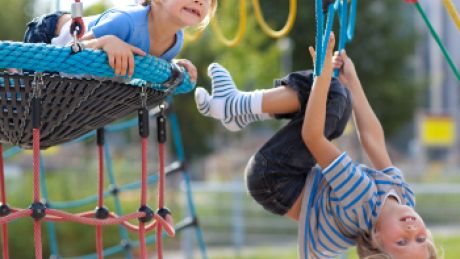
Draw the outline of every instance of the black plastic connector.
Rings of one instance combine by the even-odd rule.
[[[139,218],[139,221],[144,223],[148,222],[152,220],[154,216],[154,212],[150,207],[146,206],[143,206],[139,208],[138,212],[144,212],[146,216]]]
[[[157,210],[157,214],[163,218],[163,219],[167,219],[166,218],[167,215],[171,215],[172,214],[168,208],[161,208]]]
[[[9,215],[11,212],[11,210],[7,204],[4,204],[0,205],[0,217],[3,217]]]
[[[36,220],[39,220],[46,216],[46,207],[43,203],[39,202],[33,202],[29,207],[32,211],[32,215],[30,216]]]
[[[104,219],[108,218],[110,213],[108,209],[105,207],[96,207],[95,212],[95,218],[100,219]]]
[[[142,108],[138,110],[138,117],[139,129],[139,133],[140,137],[145,138],[147,138],[149,135],[149,116],[147,108]]]
[[[166,82],[162,83],[163,86],[171,90],[173,90],[178,86],[184,81],[184,74],[181,69],[177,64],[173,63],[171,63],[171,77]]]
[[[109,188],[109,193],[110,191],[111,195],[116,196],[118,196],[119,192],[120,194],[120,188],[119,190],[118,186],[114,185],[110,185]]]
[[[161,114],[157,116],[157,139],[159,144],[165,143],[167,139],[166,126],[166,117],[162,114]]]
[[[37,97],[33,97],[32,100],[32,125],[34,129],[36,129],[40,128],[41,121],[41,98]]]
[[[130,241],[128,240],[123,239],[122,241],[121,239],[121,246],[122,246],[124,250],[129,251],[133,248],[133,247]]]
[[[104,145],[105,139],[105,129],[103,128],[99,128],[98,130],[97,128],[96,135],[96,141],[98,146],[100,146]]]

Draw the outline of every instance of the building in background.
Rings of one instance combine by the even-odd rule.
[[[437,43],[420,15],[416,14],[414,19],[416,28],[420,36],[417,53],[416,64],[416,76],[418,80],[426,80],[427,89],[424,107],[420,109],[417,120],[417,143],[415,151],[417,163],[424,167],[433,161],[444,165],[442,170],[446,170],[446,164],[449,169],[454,171],[458,166],[460,142],[458,138],[460,131],[458,126],[460,121],[459,92],[460,83],[449,65]],[[449,14],[442,1],[420,0],[421,5],[449,53],[458,70],[460,63],[460,32]],[[460,7],[460,0],[451,0],[457,9]]]

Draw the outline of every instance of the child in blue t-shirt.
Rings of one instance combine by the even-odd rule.
[[[338,255],[350,247],[356,245],[360,258],[409,258],[432,259],[437,258],[436,250],[430,233],[419,214],[414,210],[415,198],[401,171],[393,166],[386,148],[384,133],[380,122],[373,111],[364,92],[352,61],[343,53],[332,56],[335,40],[333,34],[330,39],[322,74],[315,78],[308,101],[304,122],[301,134],[304,142],[318,164],[308,175],[302,195],[292,209],[300,212],[298,237],[300,258],[330,258]],[[326,104],[333,67],[341,69],[339,80],[349,89],[353,98],[352,102],[354,119],[361,144],[372,164],[372,168],[353,162],[346,152],[340,151],[324,134],[324,126],[326,115]],[[310,46],[310,53],[315,59],[315,51]]]
[[[150,54],[170,61],[177,56],[183,45],[183,28],[191,26],[205,27],[214,14],[217,6],[217,0],[143,0],[140,5],[134,5],[109,9],[100,15],[83,18],[86,28],[86,33],[80,38],[85,48],[101,49],[107,52],[109,65],[113,68],[116,75],[131,76],[134,72],[134,54],[139,55]],[[70,33],[71,16],[67,13],[60,11],[36,18],[28,24],[24,39],[25,42],[37,43],[41,42],[64,46],[71,42],[73,38]],[[184,66],[188,71],[193,82],[197,80],[197,70],[189,60],[178,60],[178,64]]]

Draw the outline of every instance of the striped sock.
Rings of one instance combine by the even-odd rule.
[[[212,96],[203,88],[197,88],[195,91],[195,99],[199,112],[206,116],[209,116],[221,120],[225,119],[226,121],[235,116],[242,115],[247,115],[262,114],[262,103],[263,93],[262,91],[242,92],[237,89],[229,72],[223,67],[217,63],[213,63],[208,68],[208,74],[212,80]]]
[[[221,120],[222,124],[230,131],[236,132],[241,130],[248,125],[253,122],[271,119],[270,115],[266,113],[261,113],[263,114],[255,114],[241,115],[230,117],[229,119],[225,119]]]

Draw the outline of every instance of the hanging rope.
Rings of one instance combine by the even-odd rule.
[[[335,8],[333,3],[327,2],[328,6],[323,6],[323,0],[316,0],[315,10],[316,14],[316,55],[314,72],[315,76],[321,75],[322,70],[326,51],[330,35],[332,31],[332,27],[335,13]],[[326,27],[324,30],[324,10],[327,10],[327,22]]]
[[[456,66],[455,65],[447,50],[443,44],[439,36],[430,22],[426,14],[417,0],[406,0],[406,2],[413,3],[421,16],[429,29],[433,37],[439,46],[442,52],[458,81],[460,81],[460,73]]]
[[[460,16],[451,0],[443,0],[443,3],[446,9],[450,15],[454,22],[458,30],[460,31]]]
[[[239,44],[242,40],[245,34],[247,25],[247,17],[246,0],[240,0],[239,8],[240,19],[238,29],[236,36],[232,39],[229,39],[225,37],[219,25],[217,20],[217,16],[216,16],[212,19],[211,24],[213,31],[221,42],[228,47],[234,47]]]
[[[4,165],[3,162],[3,146],[0,142],[0,198],[0,202],[1,200],[0,209],[0,214],[2,217],[7,215],[11,212],[7,204],[5,185]],[[2,251],[3,259],[8,259],[9,257],[8,235],[8,226],[7,224],[3,224],[1,225],[2,233]]]
[[[254,10],[256,18],[259,24],[264,32],[271,37],[276,38],[278,38],[286,36],[291,30],[295,22],[296,17],[297,13],[297,0],[290,0],[289,11],[289,13],[287,21],[283,28],[277,31],[272,29],[266,22],[263,16],[263,13],[261,9],[259,0],[253,0]]]

